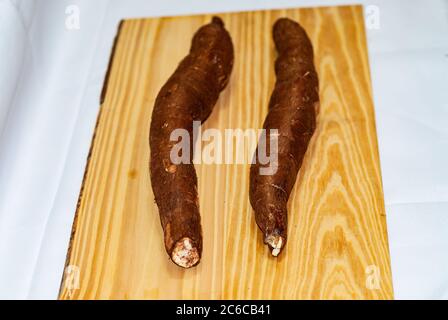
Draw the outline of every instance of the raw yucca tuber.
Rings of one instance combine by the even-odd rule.
[[[275,23],[273,34],[274,41],[278,52],[278,56],[275,66],[277,81],[269,105],[269,111],[264,124],[268,142],[270,138],[270,129],[278,129],[278,169],[273,175],[263,175],[259,173],[262,166],[258,160],[252,165],[250,175],[250,201],[255,213],[256,221],[263,234],[265,243],[270,247],[273,256],[278,256],[287,241],[287,203],[301,165],[310,140],[315,130],[316,124],[316,113],[319,102],[319,88],[318,77],[314,65],[313,47],[305,31],[298,23],[286,18],[281,18]]]
[[[164,232],[164,239],[166,251],[175,263],[184,268],[189,268],[199,264],[202,252],[202,232],[201,228],[197,187],[197,178],[193,162],[193,121],[199,121],[203,122],[209,117],[222,90],[226,87],[232,70],[234,57],[232,41],[220,18],[214,17],[212,22],[200,28],[194,36],[190,52],[182,61],[175,72],[162,88],[155,102],[150,131],[150,138],[151,158],[150,162],[151,180],[156,202],[158,206],[161,222]],[[173,164],[170,157],[171,151],[176,142],[169,139],[175,129],[184,129],[189,132],[190,140],[190,163]],[[173,44],[174,51],[177,45]]]

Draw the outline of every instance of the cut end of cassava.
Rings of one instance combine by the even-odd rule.
[[[199,252],[197,248],[193,246],[193,241],[189,238],[183,238],[175,244],[174,248],[172,252],[171,257],[174,263],[181,267],[186,269],[191,268],[195,266],[199,263],[200,257]]]
[[[278,257],[278,256],[283,248],[283,246],[285,242],[283,238],[284,237],[282,237],[278,235],[268,235],[265,240],[265,243],[269,245],[269,246],[272,250],[271,252],[274,257]]]

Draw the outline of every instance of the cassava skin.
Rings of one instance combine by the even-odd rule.
[[[174,263],[184,268],[191,268],[199,263],[202,252],[202,232],[200,218],[196,171],[193,164],[193,121],[206,121],[213,109],[222,90],[226,87],[232,70],[234,57],[232,41],[220,18],[214,17],[211,23],[200,28],[194,36],[189,55],[182,60],[177,69],[160,91],[155,102],[150,131],[150,140],[151,158],[150,163],[151,181],[164,233],[164,240],[166,251]],[[190,135],[190,163],[177,165],[171,163],[170,156],[171,150],[178,141],[170,141],[171,133],[176,129],[186,129]],[[173,50],[176,50],[176,44],[173,44]]]
[[[256,221],[264,236],[264,242],[270,247],[273,256],[278,256],[285,245],[287,238],[287,203],[291,192],[294,185],[306,151],[316,126],[316,113],[319,103],[319,88],[318,77],[314,65],[313,47],[304,29],[297,23],[289,19],[283,18],[274,23],[273,36],[278,55],[275,67],[277,79],[269,105],[269,111],[263,127],[266,129],[267,145],[269,149],[270,129],[278,129],[278,170],[272,175],[260,175],[260,168],[264,166],[258,163],[258,150],[256,154],[257,160],[251,167],[250,178],[250,201],[255,213]]]

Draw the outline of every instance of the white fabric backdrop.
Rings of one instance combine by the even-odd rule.
[[[99,105],[99,97],[118,20],[127,17],[155,16],[257,9],[359,3],[378,6],[380,10],[380,29],[367,29],[372,74],[392,263],[393,279],[396,299],[448,299],[448,160],[448,2],[443,0],[301,1],[234,0],[212,1],[86,0],[0,0],[0,298],[56,299],[61,279],[74,213]],[[66,8],[75,4],[80,11],[80,29],[71,30],[66,27]]]

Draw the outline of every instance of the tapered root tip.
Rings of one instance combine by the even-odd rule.
[[[284,239],[280,236],[276,235],[270,235],[266,237],[265,242],[265,243],[269,245],[272,250],[272,252],[271,252],[274,257],[278,257],[278,256],[283,248],[284,243],[285,243]]]
[[[191,238],[184,238],[177,242],[172,252],[171,257],[174,263],[183,268],[187,269],[193,267],[199,263],[200,257],[199,253],[197,248],[193,246]]]
[[[220,27],[224,27],[224,23],[221,18],[220,18],[216,16],[215,15],[212,19],[212,23],[215,24],[219,25]]]

